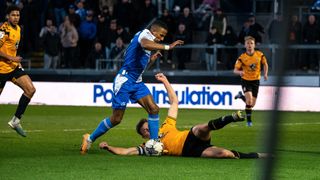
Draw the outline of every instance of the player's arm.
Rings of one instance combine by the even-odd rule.
[[[242,69],[241,68],[242,63],[241,62],[239,58],[236,62],[234,69],[233,73],[234,71],[234,74],[236,74],[242,77],[244,73]]]
[[[179,104],[178,98],[175,92],[170,83],[166,77],[163,73],[159,73],[155,75],[156,79],[164,84],[165,88],[166,88],[169,99],[170,105],[168,112],[168,116],[172,118],[177,119],[178,113],[178,102]]]
[[[266,59],[264,55],[263,58],[265,59],[261,62],[263,62],[264,78],[265,81],[268,80],[268,64]]]
[[[181,45],[185,42],[184,41],[180,40],[178,40],[174,42],[169,45],[166,45],[155,42],[150,40],[146,38],[142,38],[140,42],[140,43],[143,48],[151,51],[156,50],[170,50],[177,46],[177,45]]]
[[[142,150],[143,152],[143,148],[139,146],[137,147],[132,147],[126,148],[111,146],[106,142],[101,142],[99,145],[100,148],[103,149],[107,150],[112,153],[118,155],[141,155],[141,152],[138,150]]]

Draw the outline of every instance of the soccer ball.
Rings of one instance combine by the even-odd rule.
[[[161,156],[163,151],[163,147],[164,147],[163,143],[155,140],[153,139],[148,140],[145,144],[145,152],[147,156]]]

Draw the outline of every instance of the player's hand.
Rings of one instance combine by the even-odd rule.
[[[104,149],[109,150],[109,146],[107,142],[101,142],[99,145],[100,149]]]
[[[155,76],[156,79],[161,82],[167,81],[167,80],[166,76],[162,73],[157,73]]]
[[[244,71],[239,71],[239,74],[241,78],[244,74]]]
[[[266,75],[264,75],[264,81],[267,81],[268,80],[268,76]]]
[[[169,45],[170,46],[170,50],[171,49],[179,45],[183,45],[184,43],[185,42],[181,40],[177,40]]]
[[[161,52],[159,50],[157,51],[152,55],[151,55],[150,59],[153,61],[162,56]]]

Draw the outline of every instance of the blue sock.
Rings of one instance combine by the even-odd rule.
[[[154,115],[149,114],[148,119],[148,126],[150,134],[150,139],[158,139],[159,123],[159,116],[158,114]]]
[[[99,124],[98,126],[90,136],[90,140],[93,142],[99,137],[104,134],[110,129],[113,127],[113,126],[110,121],[110,118],[105,118],[107,119],[102,120]]]

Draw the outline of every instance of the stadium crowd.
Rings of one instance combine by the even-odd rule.
[[[220,44],[231,46],[243,43],[244,37],[249,35],[254,37],[258,45],[262,43],[278,43],[279,38],[277,32],[283,25],[283,19],[281,15],[277,15],[269,26],[257,21],[255,15],[250,15],[245,19],[241,28],[229,22],[227,16],[221,8],[219,0],[202,0],[195,1],[194,10],[192,10],[190,1],[176,0],[170,2],[169,8],[159,12],[156,1],[147,0],[25,0],[0,0],[0,22],[5,22],[5,9],[10,5],[15,4],[21,8],[21,17],[20,24],[22,28],[22,40],[20,54],[24,57],[29,57],[31,52],[44,51],[44,63],[43,68],[95,68],[95,59],[121,59],[121,54],[135,33],[145,27],[155,18],[159,18],[167,24],[170,29],[164,42],[170,42],[176,39],[184,40],[185,44],[197,44],[206,43],[207,45]],[[299,21],[300,17],[292,15],[289,26],[288,39],[291,44],[320,44],[320,29],[315,15],[309,14],[304,23]],[[318,50],[309,49],[305,50],[292,49],[290,55],[292,59],[290,69],[317,70],[319,66],[318,61],[319,55]],[[217,63],[221,65],[221,69],[232,69],[238,54],[238,49],[220,49],[217,53]],[[182,70],[186,68],[185,63],[191,60],[191,51],[187,49],[176,49],[173,56],[171,52],[164,56],[170,63],[174,56],[176,60],[176,69]],[[212,48],[207,48],[206,53],[206,64],[207,70],[212,70],[212,63],[210,59],[213,54]],[[207,37],[205,41],[199,41],[195,37],[195,31],[204,31]],[[108,65],[112,70],[113,65],[110,61]],[[301,55],[308,58],[299,58]]]

